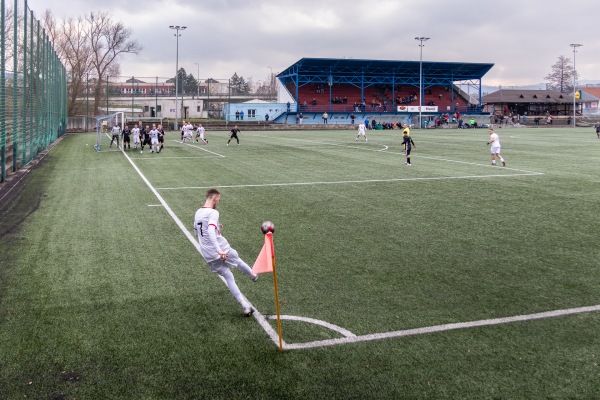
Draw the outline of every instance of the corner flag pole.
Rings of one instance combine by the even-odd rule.
[[[275,258],[274,245],[273,243],[271,252],[272,258],[273,276],[275,296],[276,305],[277,321],[279,341],[279,347],[280,351],[283,351],[282,338],[281,322],[280,309],[278,295],[278,291],[276,271],[276,265]],[[270,232],[266,235],[273,235]]]

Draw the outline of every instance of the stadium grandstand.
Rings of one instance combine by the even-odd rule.
[[[320,123],[324,112],[329,113],[329,123],[349,123],[352,113],[358,121],[367,118],[376,119],[380,121],[400,121],[414,124],[418,119],[420,103],[426,120],[431,122],[447,114],[482,115],[482,107],[477,99],[481,99],[482,78],[494,65],[487,63],[438,62],[422,62],[422,86],[421,84],[420,61],[363,60],[356,59],[302,58],[278,74],[280,92],[288,92],[278,95],[278,103],[286,103],[286,98],[290,99],[291,107],[278,115],[274,115],[271,121],[275,123],[285,123],[292,114],[303,113],[304,123]],[[234,113],[235,109],[230,109],[228,113]]]

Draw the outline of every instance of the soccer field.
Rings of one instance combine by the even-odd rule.
[[[400,131],[368,131],[369,141],[355,142],[356,131],[245,131],[227,147],[227,132],[207,132],[208,145],[180,142],[178,133],[168,133],[164,152],[94,151],[95,134],[68,135],[3,203],[0,225],[0,398],[221,398],[340,398],[600,398],[600,252],[597,245],[600,222],[600,143],[592,129],[498,129],[507,166],[491,166],[487,130],[413,130],[412,167],[405,166]],[[257,310],[253,318],[242,318],[240,308],[218,277],[210,272],[190,238],[194,213],[204,203],[204,192],[214,186],[222,192],[220,211],[223,234],[250,266],[264,244],[260,226],[265,219],[273,221],[284,351],[278,349],[272,274],[262,274],[256,284],[234,270],[240,289]]]

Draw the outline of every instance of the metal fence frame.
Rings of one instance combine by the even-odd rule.
[[[66,70],[39,20],[35,19],[33,11],[28,8],[27,0],[14,0],[12,7],[6,5],[6,0],[0,0],[0,169],[0,182],[6,182],[8,174],[16,171],[21,167],[28,165],[38,154],[65,133],[67,118],[67,79]],[[12,99],[11,105],[7,103],[7,99]],[[10,30],[12,30],[12,40],[10,40]]]

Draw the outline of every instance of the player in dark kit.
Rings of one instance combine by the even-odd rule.
[[[406,150],[406,166],[411,166],[410,156],[411,150],[413,146],[414,146],[416,150],[416,146],[410,135],[404,133],[403,138],[403,144]]]
[[[160,147],[158,151],[160,154],[160,152],[164,147],[164,137],[165,133],[163,128],[161,124],[159,124],[157,128],[157,129],[159,132],[158,140],[160,145]]]
[[[142,154],[145,145],[148,145],[148,147],[151,147],[151,145],[150,130],[149,125],[146,125],[141,131],[142,136],[141,147],[141,152]]]
[[[127,145],[127,149],[131,149],[130,146],[130,136],[131,132],[128,126],[126,124],[125,126],[122,133],[123,139],[123,151]]]
[[[242,132],[238,129],[237,125],[235,125],[233,129],[231,131],[230,137],[227,143],[228,146],[230,142],[230,141],[235,138],[237,141],[238,146],[239,144],[239,139],[237,135]]]

